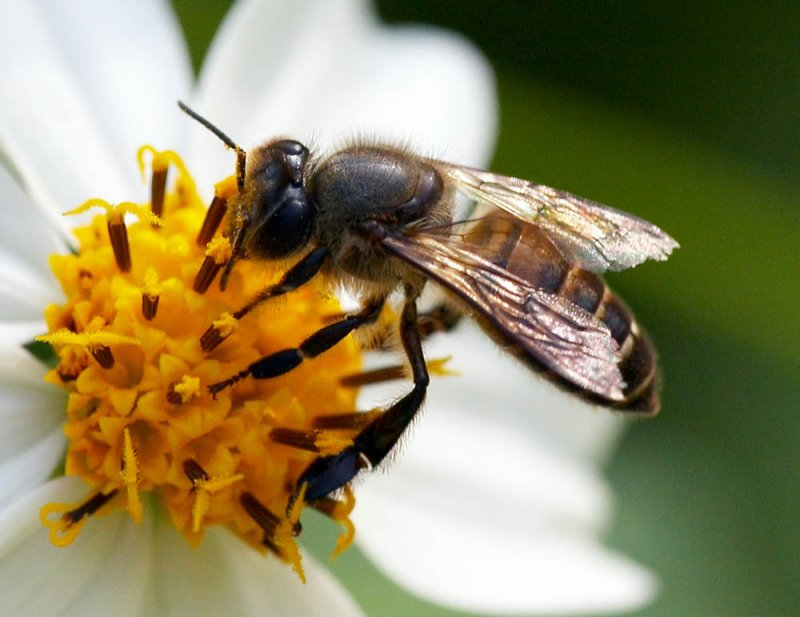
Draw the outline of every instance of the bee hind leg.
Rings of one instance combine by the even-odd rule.
[[[411,366],[414,384],[412,390],[394,403],[363,428],[355,437],[352,445],[335,455],[318,457],[304,472],[297,483],[298,487],[305,486],[305,499],[310,502],[325,496],[345,486],[362,470],[376,466],[384,460],[404,433],[423,404],[429,382],[429,376],[422,350],[416,303],[416,294],[407,289],[405,302],[400,321],[400,333],[403,346]]]

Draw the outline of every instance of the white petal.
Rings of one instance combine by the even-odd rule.
[[[119,513],[91,518],[73,543],[65,548],[56,548],[49,543],[48,531],[39,521],[39,511],[43,504],[52,502],[73,503],[87,497],[86,485],[75,479],[62,478],[50,482],[29,494],[0,515],[0,614],[46,616],[112,614],[116,616],[139,615],[144,599],[143,591],[152,572],[152,520],[147,516],[141,526],[134,525],[126,514]]]
[[[111,3],[104,0],[84,0],[78,7],[56,0],[44,0],[42,4],[62,54],[70,66],[76,69],[75,76],[89,101],[91,111],[102,132],[110,141],[120,165],[133,179],[138,178],[134,156],[139,146],[147,142],[158,148],[178,147],[179,128],[185,126],[175,101],[189,96],[192,77],[190,62],[181,30],[169,3],[162,0],[139,0],[129,3]]]
[[[45,333],[48,330],[43,318],[36,320],[21,320],[8,322],[0,321],[0,338],[15,347],[19,347],[33,340],[35,336]]]
[[[63,295],[48,266],[48,257],[55,253],[66,253],[66,244],[56,232],[48,219],[21,190],[16,182],[4,168],[0,166],[0,196],[2,200],[3,224],[0,230],[0,320],[24,320],[42,319],[44,306],[57,300]]]
[[[357,48],[374,19],[365,0],[343,0],[335,3],[322,0],[303,0],[291,3],[248,0],[235,4],[221,26],[206,56],[199,78],[197,95],[194,102],[196,109],[244,147],[256,145],[277,134],[286,135],[305,127],[304,122],[312,120],[306,112],[307,99],[318,94],[313,85],[321,74],[331,71]],[[207,182],[232,173],[233,159],[210,134],[198,127],[189,134],[190,169]]]
[[[450,336],[434,337],[426,348],[428,358],[452,354],[453,358],[448,366],[460,373],[460,377],[436,379],[431,387],[427,406],[432,410],[438,408],[440,400],[451,409],[482,416],[492,422],[498,422],[532,434],[553,450],[588,461],[603,462],[616,444],[617,439],[627,425],[627,419],[624,415],[590,405],[573,395],[562,391],[541,377],[534,374],[512,356],[503,352],[472,322],[466,319]]]
[[[429,600],[465,610],[497,614],[524,613],[569,614],[589,612],[598,613],[634,609],[648,602],[655,592],[655,583],[651,575],[639,566],[579,535],[567,532],[551,533],[535,530],[526,535],[513,535],[503,528],[504,520],[497,520],[492,528],[478,522],[470,526],[463,516],[456,521],[443,519],[438,512],[420,511],[411,519],[399,500],[381,502],[379,510],[368,514],[371,524],[379,523],[380,527],[366,527],[366,520],[359,523],[359,544],[371,559],[401,585]],[[356,513],[365,505],[362,499],[356,509]]]
[[[46,369],[25,350],[3,341],[0,345],[0,400],[4,401],[0,409],[0,507],[43,482],[52,472],[62,457],[65,440],[61,427],[64,420],[66,402],[64,393],[42,381]]]
[[[360,548],[395,581],[426,599],[465,610],[496,613],[542,612],[549,613],[599,612],[636,608],[648,601],[654,592],[653,578],[640,567],[605,549],[592,538],[607,520],[610,500],[605,487],[589,466],[546,453],[526,433],[488,424],[481,427],[469,416],[448,426],[446,421],[431,414],[420,421],[418,429],[385,474],[365,478],[358,490],[358,502],[354,514]]]
[[[268,555],[262,555],[223,529],[211,529],[198,548],[190,548],[184,538],[177,534],[169,521],[161,518],[157,532],[159,570],[156,576],[156,586],[149,594],[163,598],[164,605],[158,614],[169,616],[198,615],[224,615],[228,617],[269,615],[277,617],[298,615],[328,617],[360,615],[360,610],[344,589],[307,554],[303,561],[308,582],[304,585],[287,565]]]
[[[38,201],[49,208],[54,226],[65,226],[59,214],[90,197],[99,196],[114,201],[133,198],[136,187],[131,182],[131,177],[120,172],[119,159],[97,122],[87,93],[76,74],[84,67],[72,67],[63,56],[63,51],[45,11],[33,3],[4,0],[0,12],[4,18],[4,36],[0,38],[0,82],[14,86],[0,89],[0,145],[23,179],[27,191]]]
[[[306,94],[303,135],[315,135],[323,148],[329,148],[357,135],[392,143],[409,144],[414,150],[423,154],[468,165],[485,166],[495,142],[497,112],[493,74],[484,57],[464,39],[452,33],[428,28],[376,28],[350,56],[342,59],[335,69],[318,75],[311,92]]]
[[[367,5],[359,1],[332,3],[311,0],[294,4],[243,3],[224,25],[203,69],[197,107],[204,114],[246,148],[278,135],[291,135],[325,150],[357,135],[412,145],[423,154],[447,156],[465,163],[485,163],[494,138],[496,109],[492,74],[482,56],[464,40],[445,32],[427,29],[392,29],[379,27]],[[192,166],[200,166],[198,176],[214,178],[232,172],[232,159],[210,135],[192,138]]]
[[[535,436],[509,426],[486,422],[474,417],[432,413],[422,418],[396,456],[396,460],[386,466],[386,472],[367,479],[359,493],[360,501],[386,499],[404,501],[411,515],[420,509],[438,512],[443,520],[453,522],[460,518],[471,524],[482,523],[488,527],[499,526],[513,536],[535,530],[564,529],[595,533],[606,525],[610,511],[610,497],[604,484],[591,466],[552,452],[541,444]]]

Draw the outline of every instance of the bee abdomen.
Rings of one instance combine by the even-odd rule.
[[[608,287],[600,276],[572,266],[567,273],[558,294],[593,314],[605,324],[619,347],[620,362],[618,366],[626,385],[623,392],[625,399],[610,406],[620,409],[656,414],[659,407],[657,387],[656,354],[652,343],[640,327],[633,314],[624,302]]]
[[[556,375],[552,375],[557,381],[595,402],[618,409],[654,413],[658,412],[656,357],[653,345],[641,329],[629,308],[611,290],[600,276],[572,265],[542,229],[525,223],[511,216],[500,213],[486,218],[473,228],[465,239],[474,246],[480,255],[539,289],[564,297],[601,320],[607,327],[619,347],[619,369],[626,384],[623,401],[610,401],[585,393]]]

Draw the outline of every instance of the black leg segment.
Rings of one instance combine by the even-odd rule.
[[[385,297],[370,303],[358,313],[322,328],[308,337],[296,348],[285,349],[266,356],[250,364],[248,368],[231,377],[226,380],[210,385],[209,390],[214,394],[250,375],[257,379],[273,378],[287,373],[297,367],[306,359],[315,357],[333,347],[357,328],[375,321],[378,317],[385,302]]]
[[[423,403],[429,381],[429,377],[421,345],[416,304],[417,294],[407,289],[400,325],[401,339],[412,370],[414,385],[412,390],[394,403],[361,431],[353,440],[353,445],[336,455],[319,457],[305,471],[298,482],[298,487],[306,483],[306,498],[309,502],[322,497],[348,484],[361,469],[372,467],[383,461],[404,433]]]

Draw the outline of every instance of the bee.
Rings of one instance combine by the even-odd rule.
[[[532,369],[596,405],[654,415],[659,408],[656,350],[626,305],[607,286],[599,273],[627,269],[649,259],[664,260],[678,245],[669,235],[643,219],[541,184],[412,154],[405,149],[384,145],[354,144],[315,160],[304,144],[290,139],[278,139],[246,152],[203,117],[179,102],[181,109],[211,131],[237,154],[236,172],[238,191],[229,204],[227,234],[233,245],[233,256],[226,264],[220,281],[223,288],[237,259],[274,260],[300,256],[279,282],[266,288],[234,315],[238,319],[268,299],[293,291],[319,274],[360,294],[361,309],[309,335],[297,348],[279,351],[253,362],[247,369],[209,388],[215,393],[248,376],[258,379],[279,376],[334,346],[352,331],[374,323],[391,293],[402,289],[403,301],[397,329],[413,378],[413,388],[364,426],[340,454],[315,458],[300,478],[309,501],[321,498],[347,485],[363,469],[376,466],[390,453],[423,404],[429,380],[422,344],[418,299],[428,280],[438,284],[459,310],[474,319],[493,340]],[[471,216],[457,217],[454,210],[458,194],[467,197],[475,206]]]

